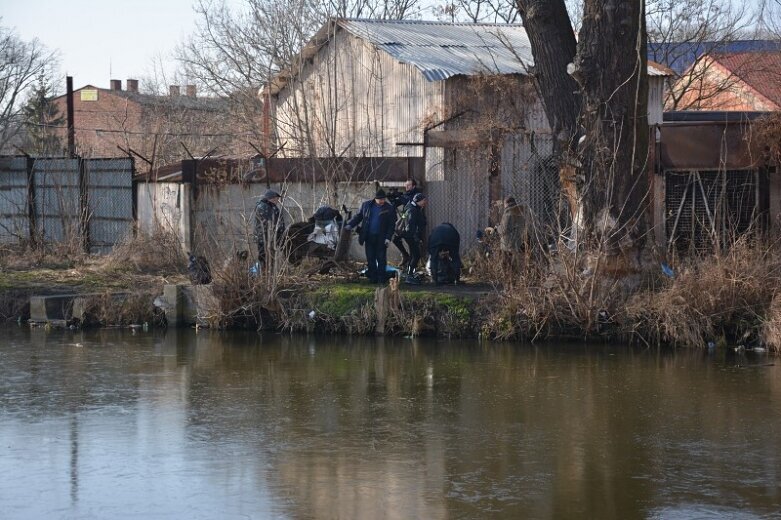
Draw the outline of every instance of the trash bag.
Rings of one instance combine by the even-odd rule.
[[[187,269],[191,282],[195,285],[205,285],[211,283],[212,279],[208,262],[204,256],[198,255],[198,256],[188,253],[188,265]]]

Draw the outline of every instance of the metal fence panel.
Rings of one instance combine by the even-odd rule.
[[[39,238],[45,242],[64,242],[78,239],[79,234],[80,201],[79,178],[79,159],[37,159],[34,164],[35,204],[36,220],[36,232]]]
[[[670,247],[674,247],[679,253],[708,252],[715,248],[727,246],[737,237],[752,230],[757,216],[758,201],[757,186],[757,172],[753,170],[699,171],[665,171],[666,193],[665,207],[666,221],[666,233]]]
[[[28,182],[28,158],[19,156],[0,158],[0,242],[16,242],[31,238],[31,221],[35,222],[35,238],[45,243],[80,242],[87,237],[91,252],[107,252],[122,238],[132,231],[134,222],[133,205],[133,161],[129,159],[94,159],[84,160],[65,158],[44,158],[32,160],[32,186]],[[85,215],[89,224],[87,236],[83,236],[83,219]],[[82,208],[85,201],[88,207]]]
[[[91,252],[105,253],[110,251],[115,244],[133,231],[133,187],[132,183],[133,167],[133,161],[127,158],[117,159],[93,159],[85,161],[85,173],[87,178],[89,227],[88,231],[90,248]]]
[[[0,159],[0,243],[15,242],[29,238],[28,190],[27,167],[27,161],[25,157],[5,157]]]
[[[490,191],[488,150],[481,148],[468,149],[433,149],[428,152],[428,168],[425,188],[429,197],[429,203],[426,209],[430,230],[441,223],[448,222],[454,225],[461,235],[462,249],[466,250],[476,242],[476,231],[489,225]]]

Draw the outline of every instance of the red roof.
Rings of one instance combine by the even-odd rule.
[[[781,106],[781,52],[747,52],[745,53],[737,53],[721,54],[714,56],[715,60],[750,87],[777,105]]]

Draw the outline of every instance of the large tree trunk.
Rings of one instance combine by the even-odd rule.
[[[535,59],[534,77],[550,122],[560,144],[562,189],[570,202],[579,232],[578,238],[595,237],[616,247],[625,237],[642,237],[646,228],[645,212],[648,206],[648,183],[645,166],[648,155],[647,86],[644,0],[585,0],[583,22],[577,43],[563,0],[517,0]]]
[[[576,40],[566,8],[564,0],[518,0],[517,4],[530,42],[535,62],[532,73],[546,113],[560,149],[563,153],[568,150],[576,134],[579,103],[577,95],[578,86],[567,72],[567,65],[573,61],[576,51]]]
[[[614,245],[627,236],[644,237],[649,196],[646,169],[649,148],[647,106],[648,92],[644,0],[585,0],[584,17],[571,75],[580,86],[581,102],[580,123],[585,132],[585,138],[580,147],[580,174],[578,178],[578,191],[581,201],[581,214],[587,231],[594,232]],[[611,217],[617,221],[615,226],[610,224]]]

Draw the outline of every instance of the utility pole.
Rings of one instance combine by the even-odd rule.
[[[72,158],[76,156],[75,142],[74,105],[73,92],[73,78],[70,76],[66,76],[66,89],[67,111],[67,137],[68,155]]]

